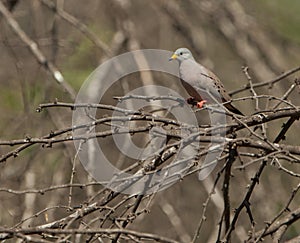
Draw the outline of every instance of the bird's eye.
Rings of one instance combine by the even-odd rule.
[[[181,55],[183,55],[183,52],[178,53]]]

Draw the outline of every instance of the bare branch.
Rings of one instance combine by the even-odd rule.
[[[0,2],[0,11],[1,13],[5,18],[7,22],[11,27],[12,29],[18,36],[26,45],[40,64],[48,71],[50,72],[50,73],[53,77],[68,93],[72,99],[73,101],[75,98],[75,92],[71,86],[65,81],[63,76],[56,66],[55,65],[47,59],[43,53],[39,49],[37,44],[23,31],[17,22],[13,17],[11,13],[7,10],[1,1]]]
[[[263,82],[253,84],[253,88],[256,88],[266,86],[271,86],[278,82],[283,80],[285,78],[299,71],[300,71],[300,66],[299,66],[295,68],[285,72],[277,77],[271,80]],[[250,85],[248,84],[236,90],[229,92],[230,95],[234,95],[243,91],[250,89]]]
[[[95,229],[91,230],[87,229],[83,230],[77,229],[47,229],[35,228],[31,228],[29,229],[17,229],[11,230],[7,229],[7,230],[0,229],[0,233],[4,233],[7,234],[7,238],[3,237],[3,235],[0,235],[0,239],[2,240],[10,238],[12,235],[20,233],[23,234],[70,234],[68,235],[77,234],[100,234],[104,236],[107,235],[123,234],[124,235],[137,237],[137,239],[142,240],[154,240],[158,242],[167,243],[177,243],[177,241],[169,239],[165,237],[159,236],[152,234],[146,233],[142,233],[135,231],[131,230],[119,229]]]

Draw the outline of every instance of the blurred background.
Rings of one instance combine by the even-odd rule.
[[[1,6],[0,29],[0,140],[22,139],[28,137],[41,137],[53,131],[68,127],[72,125],[72,110],[60,108],[46,110],[40,113],[35,112],[39,104],[56,101],[72,102],[82,84],[92,71],[106,60],[122,53],[139,49],[160,49],[173,51],[179,47],[188,47],[192,52],[196,60],[212,70],[220,77],[228,91],[234,91],[249,83],[241,68],[248,65],[253,84],[271,80],[285,72],[300,65],[300,1],[282,0],[251,1],[188,0],[184,1],[92,0],[36,0],[30,1],[2,0],[2,5],[6,8],[7,12]],[[167,190],[159,194],[149,207],[150,213],[143,214],[130,225],[131,229],[158,234],[183,242],[191,242],[202,213],[203,205],[217,175],[213,174],[209,179],[199,182],[196,175],[191,175]],[[66,184],[70,182],[75,151],[73,143],[58,143],[51,148],[37,145],[23,151],[15,157],[0,163],[0,188],[16,190],[37,189]],[[22,222],[22,226],[33,226],[53,221],[69,213],[64,207],[52,208],[58,205],[68,205],[69,188],[56,190],[52,190],[42,195],[35,193],[10,193],[5,190],[0,191],[0,226],[11,227],[44,209],[50,209],[34,217]],[[265,221],[270,220],[284,207],[294,187],[299,183],[299,179],[280,172],[277,168],[269,166],[265,171],[251,201],[254,219],[257,223],[254,230],[264,229]],[[103,99],[102,103],[115,105],[117,101],[112,99],[113,95],[119,96],[134,88],[147,84],[165,85],[185,94],[179,81],[171,77],[156,76],[154,74],[134,77],[114,85]],[[201,232],[200,242],[214,242],[217,232],[222,203],[220,187],[213,201],[207,208],[206,221]],[[257,163],[243,171],[233,170],[231,194],[232,209],[238,206],[252,177],[257,169]],[[255,89],[258,94],[271,94],[281,98],[295,81],[297,73],[274,85]],[[82,188],[74,188],[71,206],[81,205],[95,194],[100,186]],[[239,219],[233,242],[243,242],[252,229],[245,211]],[[74,182],[85,184],[93,181],[77,160]],[[283,143],[299,145],[299,123],[295,123]],[[239,101],[234,104],[246,114],[250,115],[256,111],[254,101]],[[270,139],[274,138],[284,121],[270,122],[267,132]],[[300,234],[300,222],[287,229],[284,240],[288,240]],[[295,105],[299,105],[299,91],[290,93],[288,99]],[[65,81],[59,84],[53,75],[54,71],[59,69]],[[252,94],[247,90],[239,93],[234,93],[233,98],[245,97]],[[8,146],[0,146],[1,157],[13,149]],[[8,23],[11,18],[16,20],[20,28],[16,30]],[[33,52],[28,46],[35,42],[40,53]],[[262,101],[259,108],[263,110],[268,105],[266,101]],[[300,199],[298,195],[290,208],[300,203]],[[271,242],[271,238],[266,238],[266,242]]]

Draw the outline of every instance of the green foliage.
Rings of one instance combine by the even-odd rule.
[[[65,59],[63,66],[63,73],[67,81],[78,91],[84,81],[99,64],[99,60],[102,55],[101,51],[87,38],[82,38],[79,44],[72,55]],[[113,36],[113,31],[104,26],[100,28],[94,25],[90,27],[90,31],[98,35],[101,40],[105,42],[109,42]],[[73,36],[69,38],[74,38]]]
[[[1,109],[2,111],[5,110],[20,112],[21,111],[23,107],[23,103],[21,100],[20,92],[16,92],[16,89],[12,87],[8,86],[2,86],[1,88],[0,95]]]
[[[300,17],[299,13],[300,7],[300,1],[288,0],[283,1],[279,0],[268,0],[262,1],[256,0],[256,9],[259,13],[261,22],[268,25],[279,34],[288,40],[300,43]]]
[[[81,85],[88,76],[89,74],[93,69],[93,64],[92,66],[93,60],[93,45],[89,40],[85,39],[80,42],[80,43],[72,55],[67,58],[62,66],[63,74],[66,80],[78,91]]]
[[[68,69],[64,71],[64,75],[66,79],[72,86],[75,90],[79,90],[81,86],[85,80],[91,73],[93,70],[93,68],[88,69],[88,68],[84,69]]]

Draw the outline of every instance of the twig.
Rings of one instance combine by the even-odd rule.
[[[299,82],[296,78],[294,82],[286,92],[280,99],[282,99],[271,109],[277,109],[275,108],[279,107],[280,104],[284,102],[283,101],[284,99],[285,101],[292,92],[298,85],[298,81]]]
[[[300,66],[285,72],[272,80],[271,80],[259,83],[257,83],[253,84],[253,88],[255,88],[269,85],[269,86],[274,84],[293,74],[299,71],[300,71]],[[250,89],[250,87],[249,82],[248,84],[243,86],[243,87],[233,91],[229,92],[230,95],[234,95],[243,91]]]
[[[229,228],[226,233],[222,241],[227,243],[230,238],[232,232],[235,228],[236,223],[238,219],[239,215],[244,207],[245,207],[251,221],[252,225],[254,225],[254,221],[251,213],[250,206],[250,198],[253,192],[256,185],[258,184],[259,180],[260,177],[266,165],[266,161],[263,161],[260,166],[254,177],[252,179],[252,183],[251,183],[247,192],[242,202],[239,206],[239,207],[235,209],[234,216],[231,223]]]
[[[276,162],[278,166],[278,169],[281,170],[290,175],[297,178],[300,178],[300,174],[298,173],[292,172],[294,171],[289,170],[282,166],[280,162],[279,162],[277,158],[274,158],[274,159]]]
[[[289,212],[290,210],[289,208],[296,195],[300,189],[300,185],[299,183],[297,187],[293,189],[292,193],[285,206],[270,222],[267,222],[266,227],[262,230],[258,232],[250,238],[253,240],[254,238],[256,243],[260,242],[262,238],[269,234],[276,232],[276,229],[280,228],[283,225],[289,225],[289,223],[292,216],[297,217],[297,214],[299,218],[300,217],[299,213],[300,212],[299,209],[292,212],[290,213],[280,222],[275,223],[285,212]],[[298,211],[298,213],[297,213],[294,212],[296,211]]]
[[[136,237],[141,240],[143,239],[154,240],[158,242],[167,243],[177,243],[179,242],[165,237],[152,234],[148,233],[143,233],[131,230],[119,229],[82,229],[84,230],[78,229],[47,229],[33,228],[29,228],[27,229],[0,229],[0,233],[4,233],[8,236],[9,236],[20,233],[23,234],[70,234],[68,235],[77,234],[88,234],[86,235],[93,234],[113,235],[118,234],[131,235]],[[0,239],[3,240],[8,238],[3,237],[3,235],[0,235]]]
[[[284,140],[285,140],[285,135],[288,130],[292,125],[295,121],[299,119],[299,117],[292,116],[292,118],[291,116],[287,122],[283,124],[282,129],[275,139],[274,142],[275,143],[279,143],[279,141]]]
[[[53,63],[48,60],[40,50],[35,42],[31,39],[29,37],[21,28],[18,23],[13,17],[11,13],[7,10],[1,1],[0,2],[0,11],[1,13],[5,18],[7,22],[15,33],[27,46],[37,60],[46,70],[50,72],[54,79],[65,89],[72,99],[73,100],[74,100],[76,95],[74,89],[66,82],[65,81],[63,76],[61,73]]]
[[[138,196],[133,208],[132,209],[131,213],[128,215],[128,219],[123,222],[121,227],[123,228],[121,229],[125,229],[126,227],[132,219],[129,219],[129,217],[131,217],[136,214],[136,212],[144,196],[145,195],[138,195]],[[121,235],[121,233],[118,233],[112,241],[112,243],[117,243],[119,238]],[[150,176],[146,184],[145,185],[145,190],[146,190],[148,186],[150,181],[151,181]]]
[[[229,144],[229,155],[226,164],[224,174],[224,179],[222,191],[223,191],[224,211],[223,216],[224,214],[225,227],[226,231],[229,229],[230,225],[230,218],[231,210],[229,192],[230,183],[231,173],[231,169],[233,162],[234,162],[237,155],[236,146],[236,144],[232,143],[234,144]]]
[[[247,67],[242,67],[242,69],[248,81],[250,88],[251,94],[252,92],[253,97],[255,100],[255,110],[258,111],[259,111],[259,102],[258,100],[256,91],[254,89],[252,80],[251,75],[250,77],[248,70],[250,69]]]
[[[166,100],[175,101],[181,104],[184,104],[186,102],[183,98],[171,96],[151,96],[133,95],[128,95],[126,96],[119,97],[119,96],[112,97],[120,102],[121,102],[125,100],[132,99],[138,99],[145,100],[149,102],[159,100]]]
[[[218,182],[221,177],[221,173],[224,171],[225,167],[225,165],[217,174],[217,176],[215,180],[212,188],[206,200],[203,204],[203,208],[201,217],[198,224],[196,231],[193,238],[192,243],[196,243],[200,238],[200,231],[203,225],[203,224],[206,220],[206,211],[209,203],[213,195],[214,193],[215,195],[215,190]]]
[[[112,51],[110,49],[108,45],[101,41],[97,35],[90,31],[88,27],[72,15],[68,13],[61,8],[56,6],[52,1],[48,0],[40,0],[40,2],[46,6],[64,20],[66,21],[75,27],[75,29],[80,31],[81,32],[89,39],[100,49],[104,52],[106,56],[110,56],[112,55]]]

